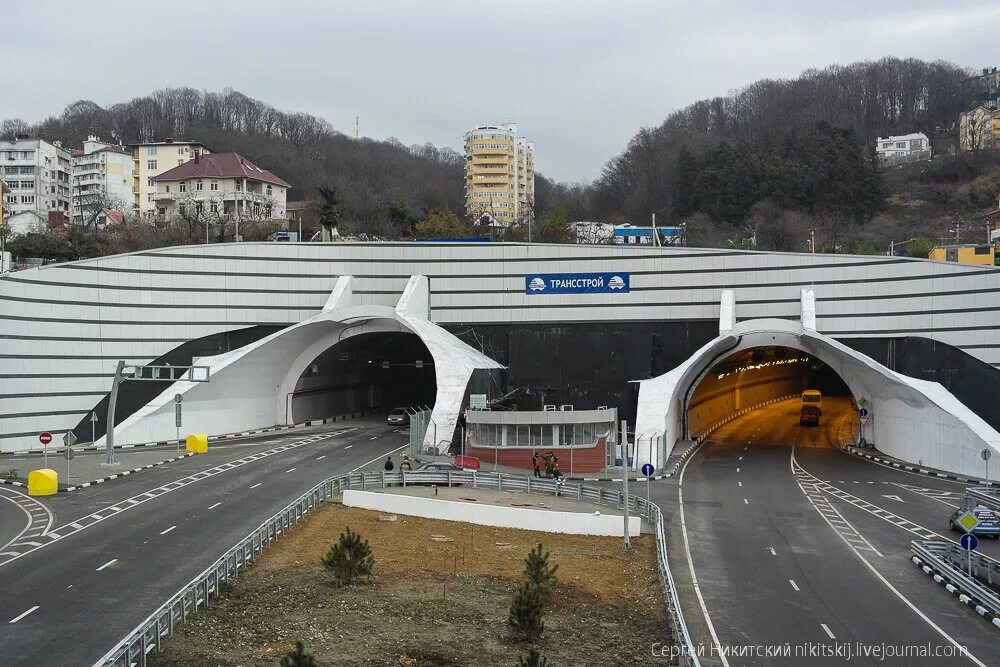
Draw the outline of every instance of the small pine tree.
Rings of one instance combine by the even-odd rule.
[[[524,582],[513,599],[508,618],[509,625],[529,642],[533,642],[540,636],[544,629],[543,615],[544,611],[544,604],[537,588],[530,582]]]
[[[297,641],[295,649],[287,653],[281,660],[280,667],[316,667],[316,662],[312,655],[304,652],[304,645],[302,641]]]
[[[362,577],[370,578],[373,570],[374,560],[367,540],[362,541],[360,535],[353,532],[348,526],[346,534],[341,532],[338,544],[333,545],[327,555],[322,560],[323,564],[330,570],[336,585],[341,586],[353,584]]]
[[[528,658],[518,657],[518,667],[547,667],[547,659],[541,656],[541,655],[536,649],[531,648],[527,657]]]
[[[549,552],[542,553],[542,545],[540,542],[536,548],[531,550],[525,560],[525,573],[526,580],[537,588],[543,603],[548,603],[551,599],[556,581],[556,573],[558,565],[549,566]]]

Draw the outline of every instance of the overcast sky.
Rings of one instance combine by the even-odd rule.
[[[760,78],[792,77],[804,69],[889,55],[946,60],[974,68],[1000,65],[996,41],[1000,3],[972,0],[957,5],[936,0],[860,0],[772,2],[535,0],[502,2],[369,0],[328,2],[242,0],[96,1],[1,0],[3,85],[0,89],[0,118],[19,117],[32,123],[81,98],[107,105],[167,87],[186,86],[217,91],[229,86],[284,110],[301,110],[324,117],[342,132],[353,134],[356,114],[363,135],[381,139],[393,136],[406,144],[429,142],[460,149],[463,133],[473,125],[513,120],[536,145],[536,166],[542,173],[562,181],[591,180],[641,126],[657,125],[669,112],[702,98],[722,94]]]

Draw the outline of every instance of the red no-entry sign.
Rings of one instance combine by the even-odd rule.
[[[51,433],[47,432],[42,432],[39,436],[39,440],[41,444],[46,445],[52,441],[52,437]]]

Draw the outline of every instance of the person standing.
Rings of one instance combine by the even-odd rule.
[[[394,465],[391,456],[388,456],[384,464],[384,469],[386,472],[390,472],[394,469]]]
[[[539,454],[535,451],[532,456],[531,460],[533,471],[533,476],[540,479],[541,475],[540,468],[541,462]]]

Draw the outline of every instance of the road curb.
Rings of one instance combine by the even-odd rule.
[[[980,484],[987,484],[984,480],[968,477],[907,464],[894,459],[859,451],[855,446],[849,445],[843,449],[848,453],[860,458],[864,458],[873,461],[899,469],[934,478],[942,478],[965,483]]]

